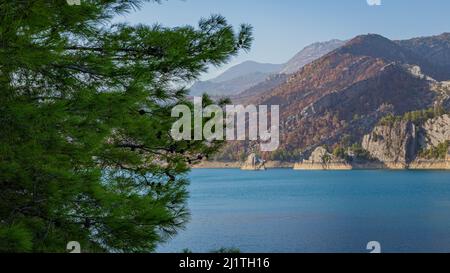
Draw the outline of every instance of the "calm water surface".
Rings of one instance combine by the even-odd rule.
[[[450,172],[428,171],[317,171],[307,172],[279,169],[262,172],[247,172],[236,170],[203,169],[193,170],[190,176],[191,180],[189,206],[192,216],[188,226],[169,242],[159,247],[158,252],[180,252],[187,247],[195,252],[206,252],[223,247],[237,247],[243,252],[366,252],[366,246],[368,241],[380,241],[383,252],[450,252]]]

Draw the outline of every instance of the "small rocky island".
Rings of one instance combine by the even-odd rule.
[[[351,170],[352,166],[344,159],[339,158],[332,154],[328,152],[326,148],[322,147],[317,147],[308,159],[295,164],[294,166],[294,170]]]
[[[245,170],[256,171],[266,170],[265,163],[265,161],[263,160],[258,156],[254,153],[251,153],[247,158],[247,159],[241,167],[241,170]]]

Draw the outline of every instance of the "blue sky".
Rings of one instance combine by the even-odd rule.
[[[271,63],[284,63],[305,46],[314,42],[335,39],[349,39],[359,34],[376,33],[392,39],[404,39],[413,37],[439,34],[445,32],[450,32],[450,1],[446,0],[167,0],[161,4],[149,3],[145,4],[142,10],[117,18],[118,21],[126,21],[132,23],[144,23],[149,24],[158,23],[171,27],[188,24],[195,25],[201,17],[206,17],[212,14],[220,14],[225,16],[230,23],[237,26],[241,23],[248,23],[254,26],[254,36],[255,40],[251,51],[232,59],[230,63],[218,69],[212,67],[209,72],[202,76],[203,80],[210,78],[231,66],[247,60]],[[381,1],[381,5],[369,6],[367,1]]]

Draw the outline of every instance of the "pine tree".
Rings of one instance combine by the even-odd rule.
[[[155,25],[112,24],[111,19],[118,15],[138,9],[146,0],[82,0],[80,5],[69,5],[64,1],[37,0],[29,1],[0,0],[0,242],[0,251],[63,252],[68,241],[79,241],[83,251],[102,252],[149,252],[184,226],[189,216],[186,203],[189,164],[215,152],[222,142],[190,141],[174,142],[169,133],[173,119],[169,116],[173,105],[189,104],[185,84],[195,79],[211,65],[221,65],[242,50],[248,50],[252,41],[250,25],[243,25],[235,32],[223,17],[217,15],[200,21],[198,27],[187,26],[172,28]],[[205,99],[207,105],[212,100]]]

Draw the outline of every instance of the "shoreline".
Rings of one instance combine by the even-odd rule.
[[[205,161],[203,162],[202,162],[197,165],[191,166],[193,170],[194,169],[240,169],[244,166],[244,162],[229,162],[209,161]],[[267,169],[291,169],[294,167],[295,163],[287,162],[273,161],[269,161],[264,163],[264,167]]]
[[[417,160],[408,164],[389,162],[385,163],[381,162],[372,162],[352,164],[346,163],[334,163],[330,164],[310,163],[298,163],[274,161],[269,161],[264,164],[265,169],[292,169],[298,171],[340,171],[363,170],[406,170],[419,171],[421,170],[450,171],[450,161],[446,160],[426,161]],[[203,162],[197,165],[191,166],[192,169],[241,169],[245,162],[225,162],[211,161],[209,162]],[[251,171],[262,171],[257,169]],[[249,168],[244,170],[249,172]]]

